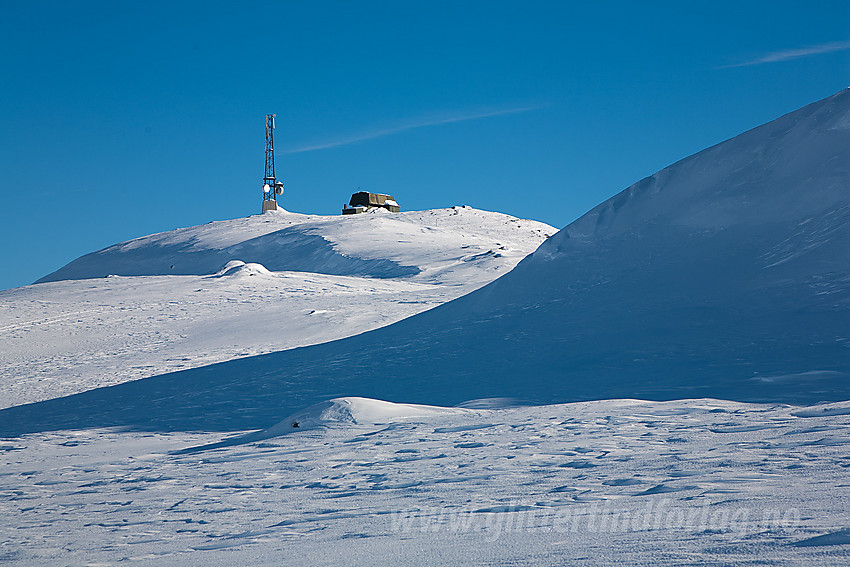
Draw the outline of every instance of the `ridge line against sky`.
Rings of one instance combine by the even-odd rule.
[[[780,50],[766,54],[757,58],[738,63],[716,67],[719,69],[723,69],[743,67],[788,61],[822,54],[843,51],[850,49],[850,40],[830,42],[798,48]]]
[[[284,149],[279,153],[288,154],[293,154],[332,148],[361,142],[391,135],[412,129],[475,120],[485,118],[528,112],[541,109],[548,105],[535,105],[529,106],[513,107],[487,111],[481,111],[452,115],[447,117],[413,120],[396,126],[368,131],[339,137],[333,140]]]

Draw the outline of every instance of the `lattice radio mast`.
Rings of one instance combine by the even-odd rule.
[[[266,114],[265,141],[265,171],[263,181],[263,202],[262,211],[277,210],[277,196],[282,195],[284,188],[282,181],[276,181],[274,158],[274,148],[273,135],[275,114]]]

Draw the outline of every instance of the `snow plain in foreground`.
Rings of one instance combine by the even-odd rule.
[[[18,520],[0,523],[1,554],[8,565],[376,565],[507,565],[511,564],[640,565],[845,565],[850,536],[850,455],[850,405],[844,402],[809,409],[779,404],[746,404],[708,399],[667,402],[615,400],[546,406],[488,409],[417,407],[357,398],[336,400],[298,415],[299,429],[286,419],[270,439],[205,450],[182,451],[220,438],[206,433],[136,433],[113,430],[61,431],[29,435],[3,443],[2,517]]]

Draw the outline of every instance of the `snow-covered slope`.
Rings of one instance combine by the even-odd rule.
[[[35,283],[61,280],[97,278],[108,276],[212,275],[232,260],[261,264],[270,271],[292,271],[378,278],[404,278],[410,281],[459,285],[489,281],[537,247],[555,229],[543,223],[465,207],[447,209],[393,213],[378,208],[366,214],[343,216],[306,215],[279,210],[249,217],[223,221],[141,237],[81,257]]]
[[[0,292],[0,333],[3,337],[0,385],[5,391],[0,407],[38,401],[175,370],[339,339],[386,325],[468,293],[510,270],[556,230],[544,224],[466,207],[446,209],[390,214],[383,211],[353,216],[312,216],[279,211],[167,232],[122,243],[75,260],[39,284]]]
[[[0,421],[7,423],[19,417],[30,428],[128,424],[155,428],[218,427],[225,430],[267,427],[300,408],[334,396],[363,396],[402,402],[450,405],[472,398],[504,396],[539,402],[631,397],[659,399],[710,397],[749,401],[778,400],[801,402],[850,399],[850,91],[845,90],[677,163],[623,191],[560,232],[505,277],[469,295],[399,323],[340,341],[166,375],[49,404],[0,412]],[[80,406],[95,411],[80,417]]]
[[[850,90],[846,90],[687,158],[639,182],[594,209],[550,239],[506,277],[433,317],[432,323],[460,315],[483,320],[492,342],[506,341],[499,355],[517,372],[522,370],[511,362],[523,357],[535,373],[539,396],[554,391],[570,398],[636,396],[667,398],[707,395],[736,399],[845,399],[850,397]]]

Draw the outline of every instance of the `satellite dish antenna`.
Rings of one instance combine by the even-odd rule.
[[[279,181],[278,180],[275,184],[275,193],[278,195],[282,195],[284,191],[284,186],[283,182]]]
[[[264,184],[263,187],[264,194],[265,193],[269,193],[270,191],[270,187],[268,184]]]

